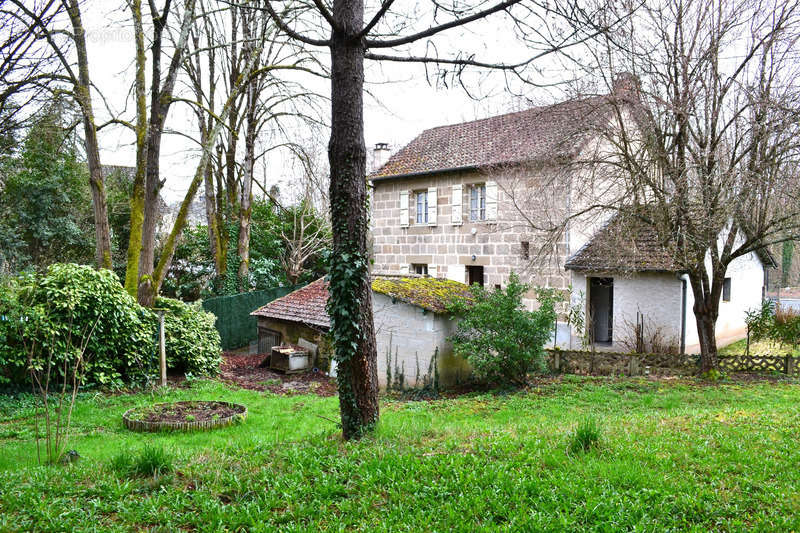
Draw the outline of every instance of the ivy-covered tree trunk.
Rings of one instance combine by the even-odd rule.
[[[345,439],[357,438],[374,426],[379,418],[377,360],[372,309],[372,295],[368,269],[367,233],[368,229],[366,174],[366,149],[363,130],[364,44],[353,37],[363,28],[364,0],[335,0],[333,10],[338,29],[333,31],[331,42],[331,89],[332,111],[331,137],[329,145],[331,218],[333,231],[333,252],[331,260],[328,310],[332,324],[343,435]]]

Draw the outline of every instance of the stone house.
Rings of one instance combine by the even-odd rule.
[[[574,217],[563,226],[555,243],[551,233],[538,229],[549,220],[556,224],[615,191],[598,177],[604,172],[584,163],[594,151],[603,151],[605,141],[591,133],[609,125],[611,109],[621,110],[631,119],[637,112],[631,77],[620,76],[610,94],[567,101],[552,105],[426,130],[389,158],[386,145],[377,145],[374,159],[381,163],[370,176],[372,194],[373,272],[378,275],[422,275],[493,287],[504,287],[512,270],[532,285],[571,291],[573,303],[582,292],[585,312],[592,317],[594,342],[610,349],[621,349],[627,324],[635,328],[637,312],[686,349],[693,349],[698,341],[693,321],[691,291],[684,291],[685,280],[657,254],[652,267],[642,267],[635,262],[619,266],[585,261],[595,239],[608,229],[608,217]],[[744,324],[744,309],[759,305],[767,259],[750,254],[731,265],[731,302],[724,301],[717,330],[722,337],[740,335]],[[587,331],[572,331],[562,315],[554,342],[563,347],[580,345]],[[524,302],[532,309],[536,304],[532,294]],[[539,250],[549,249],[546,259],[540,259]],[[605,321],[605,334],[598,325]]]
[[[415,386],[431,373],[434,353],[438,351],[437,367],[442,385],[451,385],[466,377],[469,371],[465,361],[453,355],[453,345],[446,340],[454,331],[456,321],[445,309],[453,297],[469,297],[467,285],[449,280],[417,276],[400,277],[375,277],[372,282],[373,294],[373,313],[378,355],[378,378],[381,386],[386,387],[389,375],[394,381],[401,372],[406,386]],[[335,373],[335,364],[332,365],[332,347],[327,338],[331,323],[326,311],[329,284],[322,278],[281,298],[275,300],[251,313],[258,318],[259,351],[266,352],[272,346],[284,343],[299,344],[301,338],[316,348],[315,367]]]

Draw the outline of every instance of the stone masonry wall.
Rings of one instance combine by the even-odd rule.
[[[476,171],[464,171],[374,182],[372,205],[373,250],[374,258],[373,272],[380,274],[405,275],[411,264],[429,264],[429,275],[467,283],[467,265],[483,266],[485,287],[505,286],[511,271],[517,272],[524,281],[534,285],[567,289],[570,278],[562,266],[568,252],[566,243],[559,243],[558,250],[546,264],[533,263],[533,254],[541,244],[541,239],[534,235],[513,204],[509,184],[510,178],[498,173],[487,176]],[[485,183],[488,179],[497,182],[497,220],[469,222],[470,185]],[[414,192],[437,187],[437,225],[417,224]],[[461,224],[454,224],[451,217],[452,185],[462,184],[462,211]],[[400,217],[400,191],[409,191],[409,226],[402,227]],[[529,258],[525,257],[522,242],[529,242]]]

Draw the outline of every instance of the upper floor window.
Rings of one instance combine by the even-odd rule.
[[[428,224],[428,191],[419,191],[415,192],[416,202],[416,220],[415,218],[417,224]]]
[[[470,190],[470,220],[473,221],[486,220],[486,184],[480,184],[478,185],[473,185]]]

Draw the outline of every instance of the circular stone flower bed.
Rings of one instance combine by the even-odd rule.
[[[135,431],[192,430],[205,430],[243,422],[248,414],[245,406],[233,403],[216,401],[182,401],[170,403],[161,403],[150,406],[133,408],[123,414],[124,425],[129,429]]]

